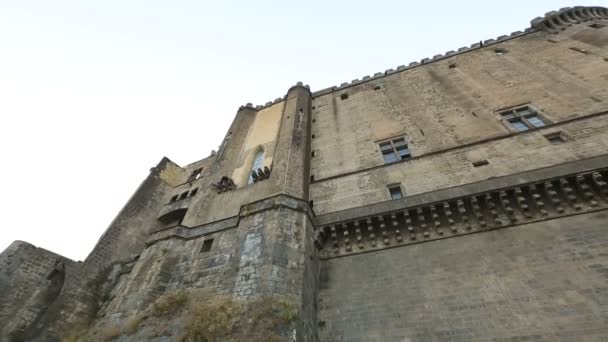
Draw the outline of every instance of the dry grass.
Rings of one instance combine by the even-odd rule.
[[[120,328],[116,325],[112,324],[107,324],[101,331],[101,336],[104,341],[110,341],[115,339],[121,336],[122,332]]]
[[[166,316],[175,313],[179,309],[186,303],[188,299],[188,294],[184,291],[180,291],[172,293],[161,295],[153,304],[152,309],[152,314],[155,316]]]
[[[282,336],[288,333],[291,325],[297,318],[297,311],[294,305],[288,301],[271,297],[263,298],[248,302],[237,301],[229,298],[216,299],[211,302],[198,302],[190,308],[190,313],[186,319],[184,335],[180,338],[182,342],[242,341],[242,337],[246,336],[247,341],[256,342],[272,342],[285,340]]]
[[[124,334],[128,335],[132,335],[136,333],[139,329],[140,325],[143,321],[144,320],[144,316],[140,314],[136,314],[138,315],[133,315],[127,319],[127,321],[123,329]]]

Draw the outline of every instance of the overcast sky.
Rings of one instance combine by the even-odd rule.
[[[284,95],[289,87],[301,80],[315,90],[338,84],[528,27],[530,20],[549,11],[583,3],[557,0],[465,1],[239,1],[55,1],[0,0],[0,198],[0,252],[14,240],[23,240],[76,260],[83,260],[106,228],[153,166],[164,156],[182,165],[204,158],[219,145],[239,106],[249,102],[261,104]],[[608,5],[607,1],[587,1],[584,5]]]

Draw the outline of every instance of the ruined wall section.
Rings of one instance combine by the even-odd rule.
[[[47,308],[61,292],[66,278],[74,278],[80,268],[81,264],[46,250],[21,241],[14,241],[0,256],[0,306],[0,341],[14,341],[23,340],[24,333],[30,327],[43,315]]]
[[[606,325],[608,260],[608,242],[605,225],[608,215],[605,211],[579,215],[476,234],[356,255],[322,260],[319,321],[321,341],[472,341],[512,341],[516,340],[565,341],[579,340],[600,341],[608,335],[608,329]]]
[[[111,224],[82,265],[76,277],[66,279],[63,291],[53,302],[35,327],[29,330],[29,339],[40,338],[47,339],[53,336],[63,336],[67,330],[77,324],[87,324],[95,315],[105,296],[102,286],[112,271],[114,265],[127,261],[144,249],[146,238],[154,224],[165,193],[171,189],[171,185],[161,177],[175,172],[166,173],[167,169],[175,169],[175,164],[165,157],[150,173]],[[173,182],[172,177],[167,180]]]

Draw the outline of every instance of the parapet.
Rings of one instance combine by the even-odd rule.
[[[376,73],[372,76],[364,76],[361,80],[357,79],[350,82],[346,82],[314,92],[313,97],[321,96],[338,90],[342,90],[363,83],[381,78],[388,75],[418,67],[427,64],[443,60],[447,58],[491,45],[504,42],[527,34],[539,31],[547,31],[553,33],[557,33],[565,29],[570,26],[583,22],[601,19],[608,19],[608,9],[603,7],[575,7],[573,8],[563,8],[558,11],[553,11],[546,14],[544,18],[539,17],[531,21],[531,26],[523,31],[515,31],[508,35],[502,35],[494,39],[483,40],[458,49],[449,51],[443,54],[438,54],[430,58],[425,58],[420,61],[411,62],[408,66],[403,65],[399,66],[395,69],[390,69]]]
[[[558,33],[566,29],[571,26],[585,22],[596,20],[608,19],[608,8],[600,7],[585,7],[580,6],[576,7],[569,7],[563,8],[558,11],[547,12],[544,17],[537,17],[531,21],[531,27],[538,30],[542,30],[551,33]]]

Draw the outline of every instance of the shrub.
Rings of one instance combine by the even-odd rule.
[[[188,298],[186,292],[182,291],[171,293],[160,296],[153,304],[153,314],[156,316],[166,316],[174,313],[186,303]]]
[[[117,326],[113,324],[108,324],[101,330],[101,334],[102,338],[106,341],[109,341],[117,338],[121,336],[122,334],[121,329]]]
[[[126,335],[131,335],[137,332],[139,328],[140,325],[144,319],[145,318],[141,315],[133,315],[128,319],[123,330]]]
[[[195,306],[189,316],[185,326],[185,332],[182,338],[182,342],[206,342],[218,340],[231,334],[241,317],[242,310],[239,304],[229,299],[221,299],[211,303],[200,303]]]

